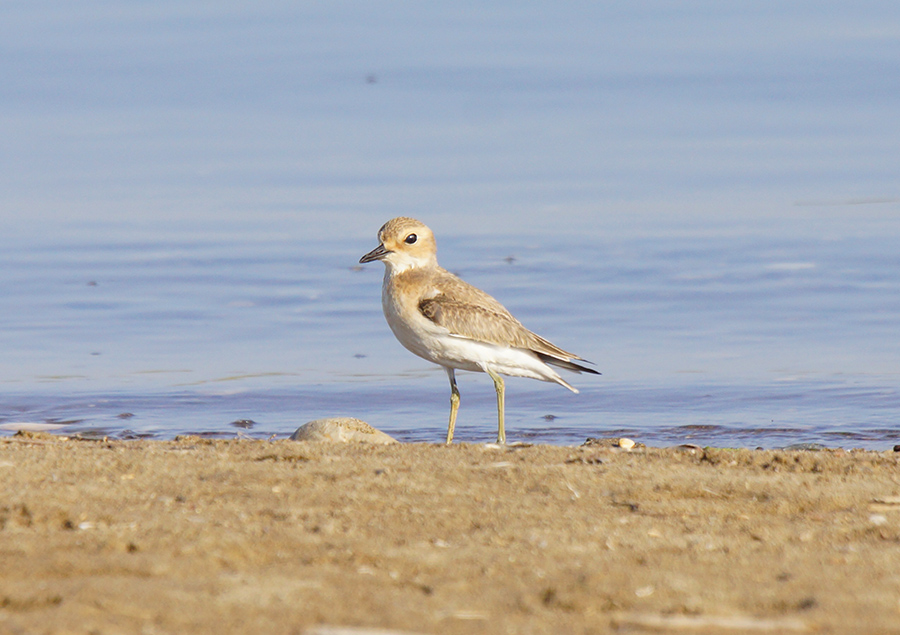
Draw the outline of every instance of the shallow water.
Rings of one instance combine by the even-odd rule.
[[[61,2],[3,8],[3,41],[22,63],[0,71],[0,120],[8,152],[1,176],[4,230],[0,240],[0,426],[7,431],[33,423],[79,434],[165,438],[180,434],[286,436],[306,420],[331,415],[355,415],[405,440],[439,441],[444,435],[449,393],[445,373],[408,353],[393,338],[380,313],[381,265],[356,266],[383,221],[400,214],[419,217],[436,230],[441,264],[496,296],[531,329],[595,362],[602,376],[568,376],[581,394],[525,379],[508,381],[508,438],[577,444],[589,436],[626,435],[646,443],[776,447],[799,442],[888,449],[900,439],[897,359],[900,337],[899,77],[900,16],[892,4],[767,6],[702,4],[675,11],[657,3],[610,4],[588,11],[565,5],[421,7],[407,4],[319,6],[164,3],[73,13]],[[462,373],[459,440],[486,441],[495,436],[494,395],[488,377]]]

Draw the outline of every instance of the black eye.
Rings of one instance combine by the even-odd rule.
[[[416,243],[417,239],[417,235],[413,233],[408,235],[405,239],[405,243],[411,245]]]

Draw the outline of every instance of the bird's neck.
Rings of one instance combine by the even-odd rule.
[[[389,261],[385,260],[385,279],[410,272],[426,272],[435,270],[439,268],[436,257],[425,260],[408,258],[398,259],[394,261]]]

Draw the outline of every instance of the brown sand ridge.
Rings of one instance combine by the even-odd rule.
[[[497,447],[461,444],[335,445],[253,440],[99,441],[64,440],[39,433],[0,438],[0,567],[0,633],[303,633],[318,625],[364,626],[422,633],[793,632],[900,632],[900,453],[642,449],[627,452],[607,447]]]

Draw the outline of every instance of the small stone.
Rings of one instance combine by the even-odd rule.
[[[640,598],[650,597],[655,592],[655,588],[651,585],[647,585],[639,588],[635,590],[635,595]]]
[[[621,437],[588,437],[580,447],[599,447],[613,449],[639,449],[647,447],[643,444],[633,441],[632,439]]]
[[[815,597],[809,596],[804,598],[797,603],[797,608],[801,610],[808,610],[816,607],[818,603]]]
[[[296,430],[290,439],[296,441],[342,443],[357,442],[375,444],[384,444],[397,443],[396,439],[376,429],[364,421],[349,417],[337,417],[320,419],[308,422]]]
[[[896,452],[900,452],[900,444],[893,446],[893,451]]]

